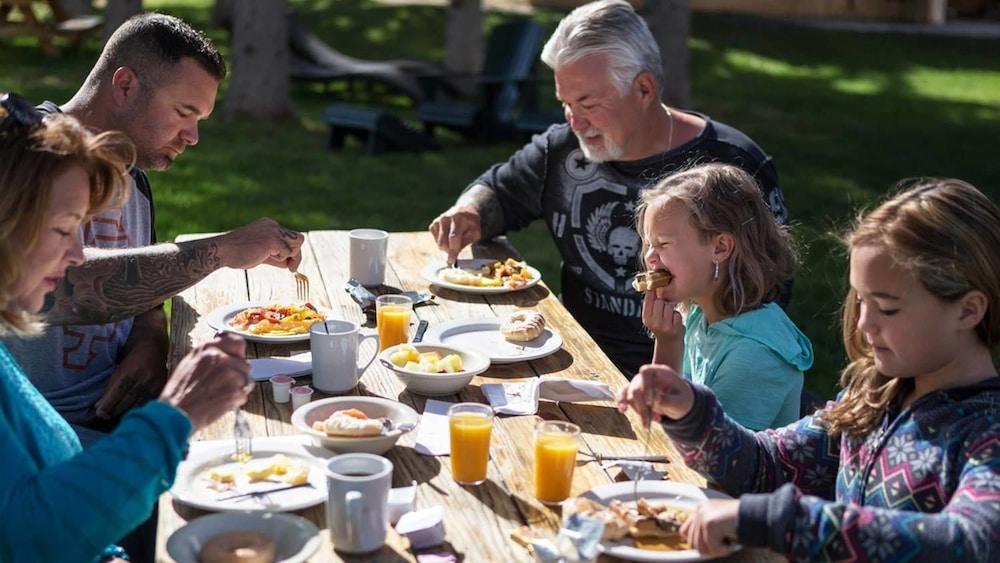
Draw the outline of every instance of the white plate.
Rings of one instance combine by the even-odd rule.
[[[255,491],[260,491],[288,485],[278,481],[261,481],[251,484],[237,479],[237,490],[217,491],[209,488],[208,471],[221,465],[239,465],[231,460],[235,443],[231,440],[222,440],[192,444],[188,457],[179,465],[175,482],[170,492],[178,502],[206,510],[217,511],[293,511],[323,503],[327,498],[325,471],[320,458],[330,457],[332,453],[320,448],[306,446],[300,437],[256,438],[253,443],[253,460],[265,460],[279,453],[296,460],[306,462],[310,467],[309,481],[312,486],[283,491],[268,495],[229,500],[218,500],[224,497]]]
[[[530,266],[524,266],[532,275],[532,279],[527,281],[523,287],[512,289],[505,287],[485,287],[462,285],[446,281],[440,276],[440,272],[450,267],[445,264],[432,264],[425,267],[420,273],[423,277],[435,285],[461,292],[479,294],[500,294],[530,288],[537,284],[541,279],[541,275],[538,270]],[[459,268],[478,268],[498,261],[491,259],[469,259],[457,261]]]
[[[423,342],[435,342],[460,348],[472,349],[488,357],[493,364],[505,364],[538,359],[556,352],[561,348],[563,341],[559,334],[547,327],[538,338],[525,342],[512,342],[505,339],[499,331],[502,319],[498,318],[486,318],[482,319],[458,320],[432,325],[425,334]]]
[[[246,309],[254,307],[263,307],[273,302],[249,302],[228,305],[220,307],[212,311],[207,317],[208,325],[219,331],[231,332],[240,335],[248,341],[267,343],[288,343],[309,341],[310,336],[308,332],[302,334],[277,336],[273,335],[257,335],[237,329],[229,325],[230,321],[240,312]],[[317,307],[318,312],[324,315],[327,320],[331,320],[330,311]]]
[[[638,486],[638,496],[648,500],[667,501],[676,506],[693,508],[706,499],[732,499],[727,494],[700,488],[693,485],[668,481],[639,481]],[[603,552],[622,559],[634,561],[655,562],[669,561],[674,562],[700,561],[714,558],[702,554],[695,549],[672,551],[643,550],[616,542],[602,542]],[[633,505],[636,497],[634,482],[628,481],[615,483],[594,488],[581,496],[588,498],[605,505],[614,500],[618,500],[628,505]]]
[[[167,541],[166,548],[169,556],[179,563],[197,563],[202,548],[207,541],[222,533],[240,531],[249,531],[262,533],[270,537],[275,545],[275,561],[282,563],[297,563],[305,561],[320,548],[321,541],[316,526],[300,516],[276,513],[242,512],[207,515],[194,519],[173,533]]]

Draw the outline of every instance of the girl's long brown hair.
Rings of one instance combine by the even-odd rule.
[[[876,209],[859,217],[854,226],[843,239],[849,252],[859,246],[877,245],[888,249],[896,264],[913,273],[929,292],[941,299],[954,302],[973,290],[983,291],[989,301],[987,312],[976,328],[976,335],[992,351],[1000,339],[1000,275],[1000,208],[972,185],[956,179],[923,179],[883,203]],[[890,404],[898,397],[912,388],[912,379],[889,378],[876,370],[871,348],[857,327],[860,308],[855,290],[849,289],[843,307],[843,338],[849,361],[841,376],[844,392],[839,403],[823,416],[832,434],[844,433],[853,437],[863,437],[875,429]]]
[[[788,228],[778,224],[765,203],[760,188],[750,174],[735,166],[720,164],[703,164],[674,174],[660,181],[654,188],[642,193],[637,211],[637,229],[642,236],[645,211],[654,203],[677,201],[684,203],[691,215],[691,222],[704,242],[719,233],[729,233],[735,240],[734,250],[719,274],[725,278],[725,282],[715,296],[717,311],[728,317],[755,309],[767,302],[776,300],[783,286],[793,276],[795,261],[793,241]]]
[[[125,199],[129,185],[128,169],[135,159],[134,146],[126,136],[118,132],[91,133],[76,120],[66,115],[53,115],[46,118],[41,125],[30,129],[16,125],[0,132],[0,335],[8,328],[23,333],[34,329],[32,316],[12,308],[14,285],[21,276],[24,253],[38,242],[50,198],[60,196],[52,190],[54,180],[72,166],[80,166],[88,176],[90,187],[89,213],[94,213],[113,205],[120,205]],[[6,115],[0,107],[0,120]]]

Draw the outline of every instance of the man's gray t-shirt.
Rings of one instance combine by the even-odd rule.
[[[788,215],[773,163],[763,150],[741,131],[696,113],[706,122],[704,130],[692,140],[669,151],[636,161],[595,163],[584,157],[576,137],[567,124],[556,125],[534,138],[506,162],[494,165],[472,184],[487,184],[497,195],[503,211],[503,231],[519,230],[539,218],[545,221],[562,258],[562,300],[566,307],[621,370],[631,376],[641,365],[651,361],[653,346],[641,321],[642,295],[631,289],[630,281],[641,266],[641,242],[635,228],[635,208],[641,192],[654,186],[663,177],[693,165],[713,162],[735,165],[755,176],[766,202],[780,223],[787,223]],[[501,233],[483,233],[491,237]]]
[[[121,349],[131,332],[133,318],[99,325],[47,326],[43,333],[35,337],[7,337],[3,340],[11,353],[23,368],[31,381],[45,397],[70,423],[87,425],[97,417],[93,406],[104,393],[110,378],[117,366]],[[155,242],[153,226],[153,205],[148,180],[142,170],[132,169],[132,188],[124,207],[105,211],[94,216],[81,230],[82,241],[85,247],[113,249],[146,246]],[[38,108],[47,113],[56,113],[59,107],[47,102]]]

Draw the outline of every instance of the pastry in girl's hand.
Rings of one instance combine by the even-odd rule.
[[[637,274],[632,283],[634,289],[639,292],[643,292],[650,291],[657,288],[667,286],[673,278],[672,274],[665,270],[654,270]]]
[[[509,316],[500,326],[500,332],[506,340],[516,342],[524,342],[532,340],[541,335],[545,327],[545,319],[540,313],[530,310],[525,310],[516,312]]]

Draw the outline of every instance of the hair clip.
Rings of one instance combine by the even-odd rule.
[[[4,131],[17,125],[23,127],[28,130],[41,126],[44,115],[22,97],[12,93],[8,93],[0,97],[0,107],[6,110],[6,114],[0,122],[0,132]]]

